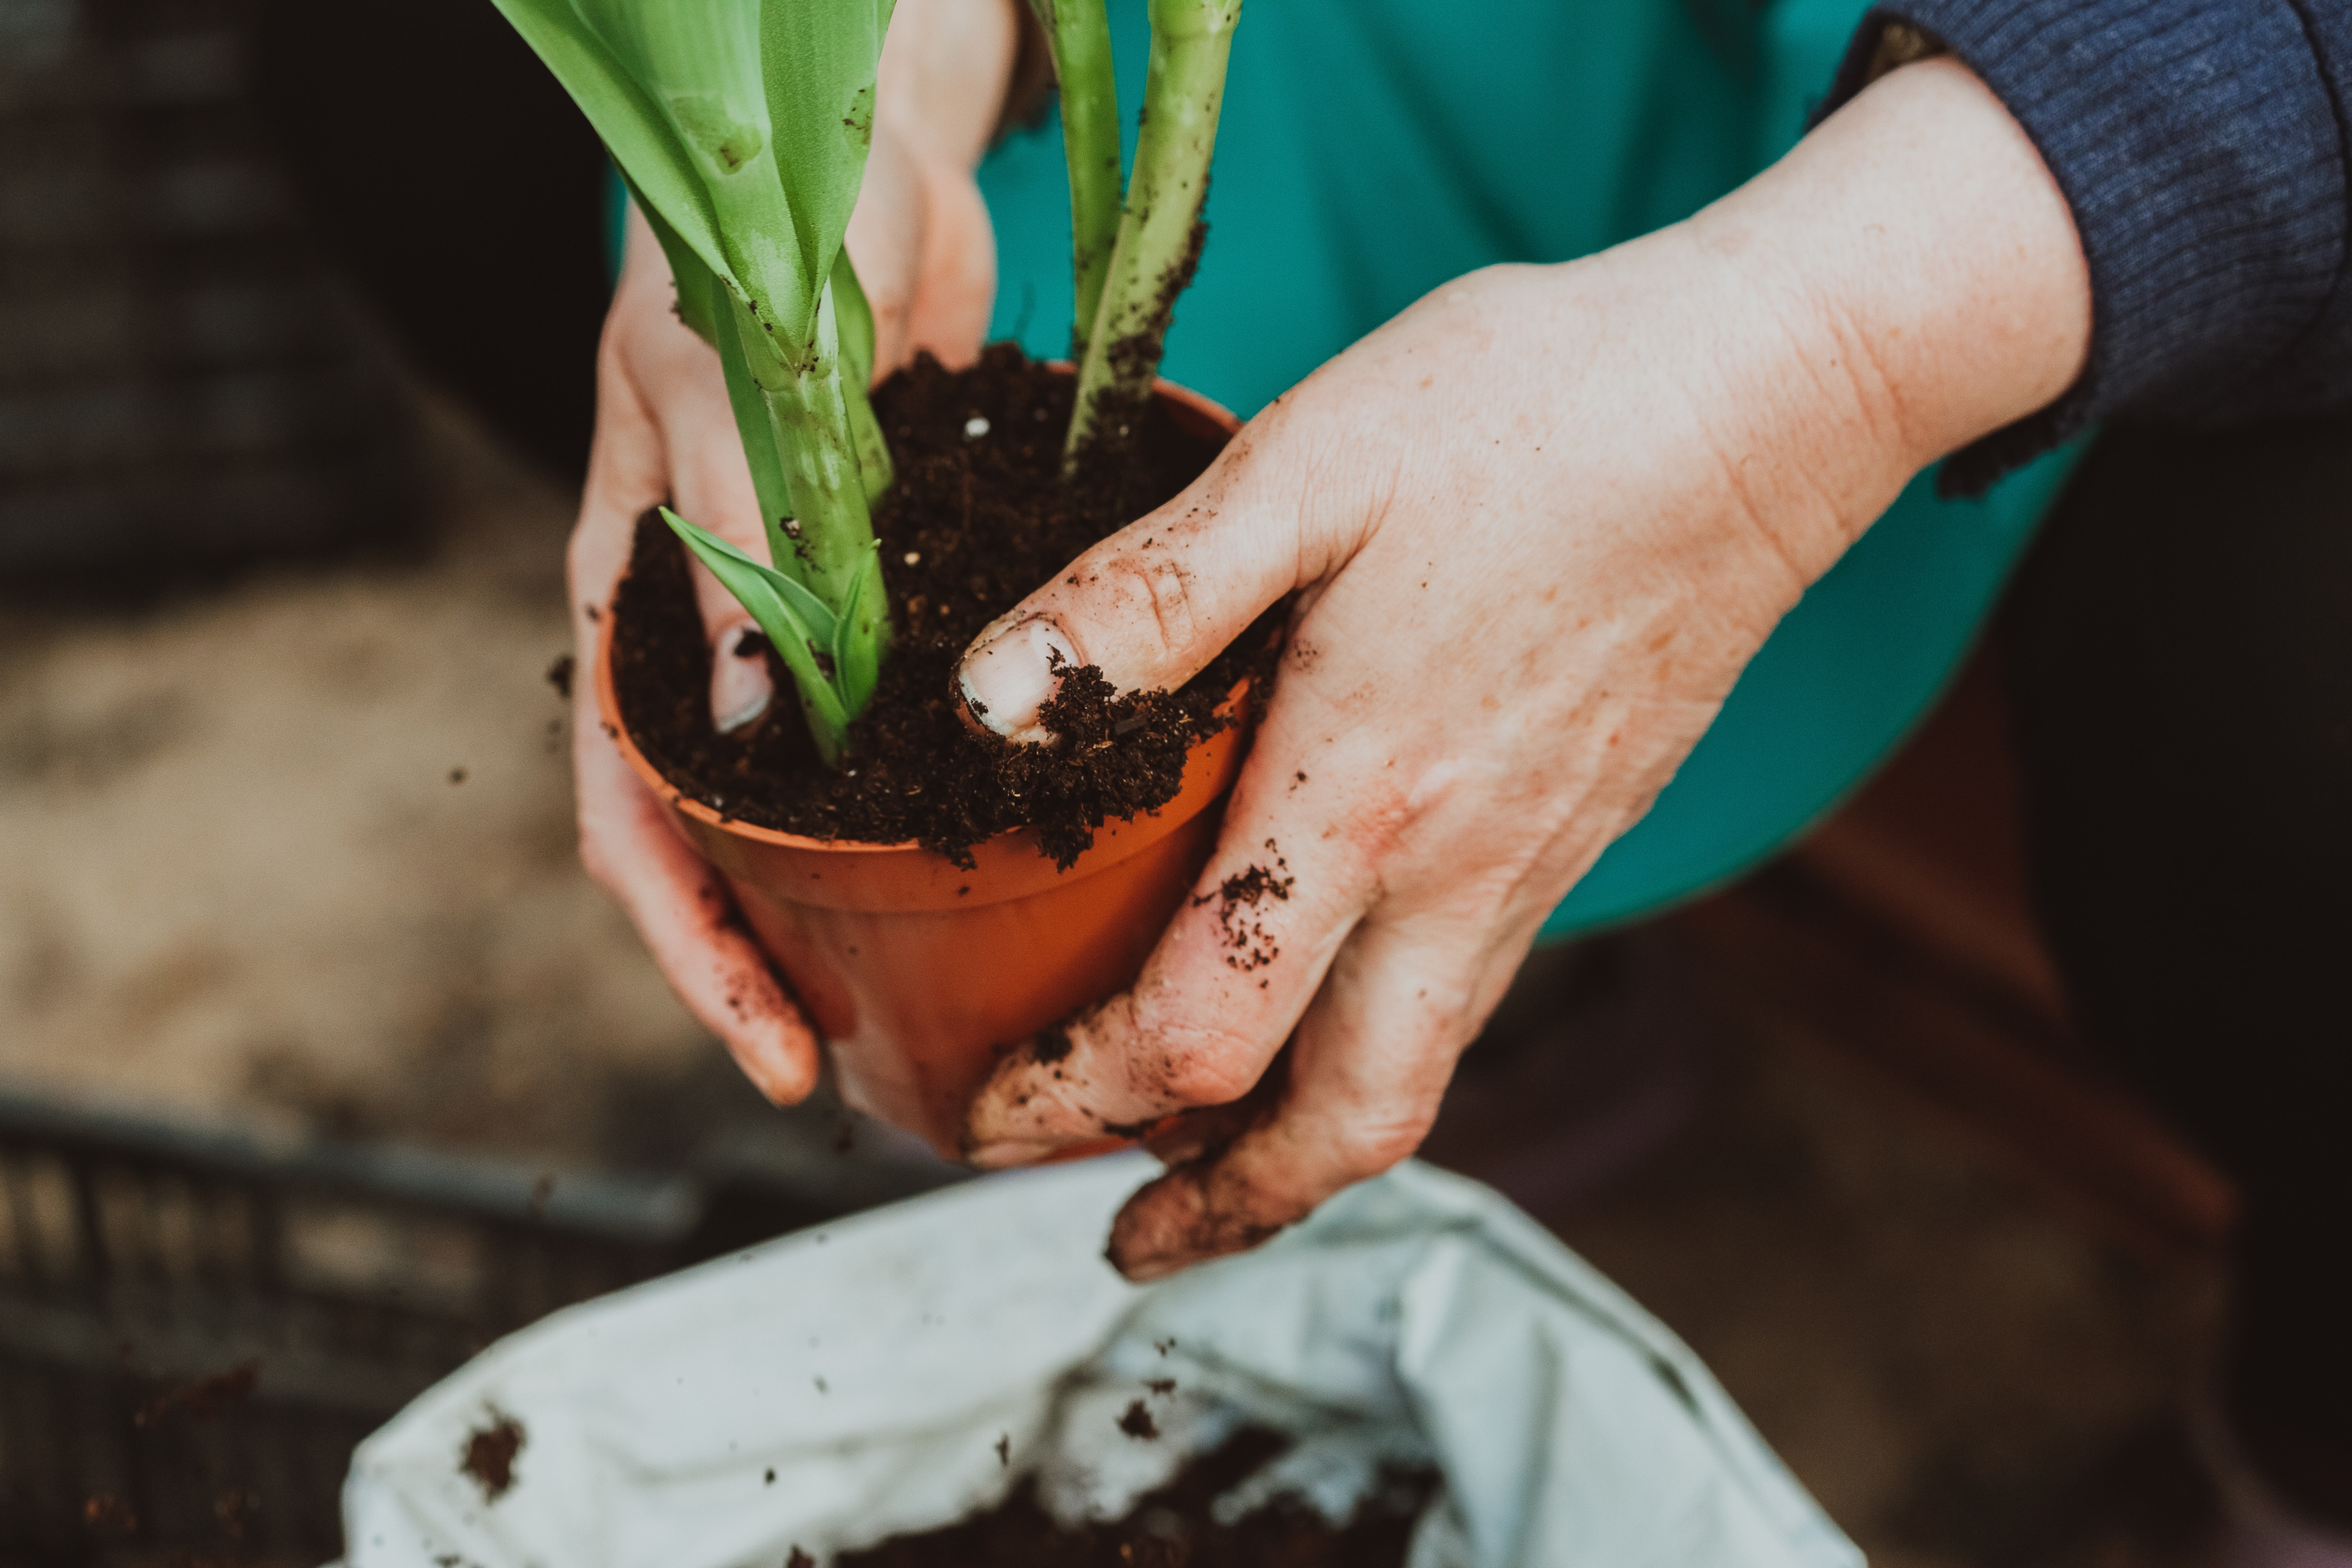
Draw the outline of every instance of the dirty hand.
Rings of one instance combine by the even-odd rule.
[[[2021,129],[1963,67],[1906,66],[1866,90],[1772,170],[1686,223],[1564,267],[1495,267],[1437,290],[1265,409],[1184,495],[1108,540],[976,639],[961,678],[993,725],[1019,736],[1049,688],[1048,654],[1096,665],[1121,689],[1181,684],[1283,595],[1297,595],[1278,684],[1208,867],[1131,990],[1088,1011],[1044,1061],[1030,1047],[1008,1055],[969,1112],[967,1145],[977,1163],[1003,1166],[1200,1107],[1151,1142],[1171,1168],[1131,1200],[1113,1228],[1112,1261],[1144,1279],[1255,1243],[1419,1145],[1453,1070],[1556,902],[1664,787],[1777,621],[1927,461],[2054,399],[2081,371],[2090,330],[2088,279],[2066,205]]]
[[[795,1102],[815,1083],[816,1039],[737,914],[723,879],[685,844],[604,731],[592,675],[602,633],[598,619],[626,562],[637,517],[659,501],[748,550],[763,550],[762,526],[715,351],[676,319],[669,268],[645,221],[633,211],[624,268],[600,346],[597,423],[580,518],[569,546],[568,576],[576,646],[574,763],[583,858],[592,875],[624,904],[677,994],[772,1100]],[[885,46],[868,171],[845,242],[876,315],[877,377],[927,349],[952,364],[972,359],[985,329],[994,286],[994,244],[973,174],[1003,100],[1017,37],[1012,5],[900,0]],[[698,591],[713,647],[713,722],[726,730],[757,719],[772,697],[764,658],[735,652],[751,618],[698,565]]]

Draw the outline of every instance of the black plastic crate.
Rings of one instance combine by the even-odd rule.
[[[407,520],[406,421],[391,363],[354,301],[307,235],[253,100],[248,0],[0,0],[0,583],[131,578],[142,584],[270,555],[338,548],[390,536]]]
[[[530,1169],[400,1150],[306,1143],[274,1147],[252,1139],[0,1096],[0,1565],[110,1562],[320,1563],[341,1552],[338,1493],[352,1447],[415,1395],[499,1336],[562,1307],[737,1247],[953,1179],[946,1168],[902,1156],[836,1152],[837,1112],[810,1111],[741,1130],[709,1145],[691,1173],[669,1178],[534,1174]]]

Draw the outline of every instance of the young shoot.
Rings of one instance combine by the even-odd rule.
[[[1066,462],[1072,466],[1097,441],[1120,442],[1150,396],[1178,296],[1192,279],[1232,39],[1242,0],[1150,0],[1151,47],[1137,152],[1105,272],[1090,283],[1089,268],[1099,242],[1098,217],[1081,200],[1080,169],[1099,170],[1104,123],[1117,126],[1117,108],[1107,64],[1097,70],[1085,43],[1102,16],[1102,0],[1035,0],[1053,42],[1061,90],[1066,158],[1071,171],[1080,353],[1076,405],[1066,445]],[[1067,39],[1078,40],[1080,70],[1064,65]],[[1090,15],[1084,25],[1071,16],[1082,8]],[[1116,129],[1108,132],[1116,160]]]
[[[761,562],[665,509],[667,522],[751,614],[790,671],[820,754],[835,763],[875,687],[890,631],[869,506],[891,483],[889,458],[866,396],[873,362],[873,319],[841,244],[871,143],[876,74],[891,0],[494,0],[592,121],[673,268],[680,318],[717,347],[766,529],[769,561]]]
[[[1116,87],[1108,21],[1102,0],[1031,0],[1032,8],[1047,37],[1059,90],[1072,217],[1075,307],[1072,322],[1072,360],[1083,361],[1110,265],[1121,215],[1123,169]]]

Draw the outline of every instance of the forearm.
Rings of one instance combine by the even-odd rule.
[[[1744,506],[1808,582],[1826,569],[1923,466],[2057,399],[2082,373],[2092,321],[2089,277],[2067,205],[2031,142],[1993,94],[1956,61],[1931,60],[1896,69],[1853,99],[1771,169],[1681,226],[1733,309],[1718,371],[1739,381],[1710,406],[1735,411],[1733,426],[1714,433],[1714,447],[1741,467]]]
[[[1966,493],[2100,419],[2147,417],[2200,424],[2315,414],[2352,405],[2352,180],[2343,127],[2352,121],[2352,6],[2315,0],[1881,0],[1865,15],[1826,100],[1836,106],[1870,79],[1894,22],[1932,39],[1978,73],[2024,127],[2073,208],[2096,303],[2093,340],[2084,373],[2053,403],[1953,455],[1938,482]]]

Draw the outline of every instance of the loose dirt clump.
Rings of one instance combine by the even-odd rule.
[[[1216,890],[1193,898],[1194,908],[1216,900],[1220,926],[1230,952],[1223,960],[1227,965],[1247,973],[1274,962],[1281,951],[1255,911],[1267,900],[1286,901],[1296,885],[1296,877],[1283,875],[1288,868],[1274,840],[1267,839],[1265,847],[1276,859],[1273,869],[1255,863],[1224,879]]]
[[[494,1502],[515,1486],[514,1462],[527,1441],[527,1432],[520,1420],[492,1408],[488,1426],[471,1430],[460,1458],[458,1469],[479,1484],[487,1501]]]
[[[1226,1524],[1216,1521],[1211,1505],[1286,1450],[1290,1440],[1264,1427],[1247,1427],[1213,1451],[1190,1462],[1166,1485],[1144,1495],[1123,1520],[1064,1528],[1039,1503],[1036,1477],[1024,1477],[999,1506],[934,1531],[891,1538],[873,1547],[838,1555],[833,1568],[1402,1568],[1418,1517],[1435,1490],[1437,1477],[1427,1468],[1390,1468],[1349,1520],[1334,1522],[1296,1496],[1282,1495]]]
[[[1146,408],[1128,450],[1065,481],[1060,444],[1072,405],[1072,381],[1000,344],[969,370],[950,373],[926,356],[879,388],[874,403],[897,463],[897,481],[874,515],[897,633],[871,706],[851,732],[852,757],[837,770],[817,760],[780,659],[766,651],[779,698],[763,719],[729,736],[714,731],[708,704],[710,658],[685,550],[655,515],[639,520],[630,569],[616,596],[614,674],[621,715],[637,746],[679,788],[733,819],[818,838],[920,843],[968,865],[970,846],[1013,826],[1035,827],[1043,852],[1066,867],[1087,847],[1103,822],[1156,810],[1178,792],[1188,750],[1233,721],[1219,710],[1245,674],[1271,687],[1280,605],[1176,692],[1117,693],[1097,666],[1067,669],[1040,717],[1058,743],[1020,746],[972,731],[951,679],[957,660],[982,627],[1060,573],[1094,542],[1178,493],[1216,457],[1223,438],[1179,426],[1158,402]]]

